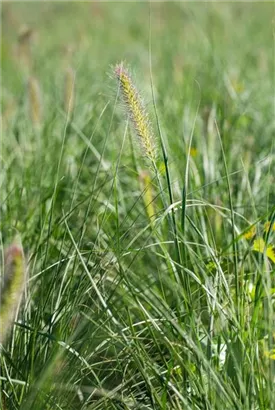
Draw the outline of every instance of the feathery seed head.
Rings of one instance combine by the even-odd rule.
[[[152,162],[156,162],[156,149],[154,141],[154,137],[150,121],[141,98],[137,90],[127,69],[121,63],[115,66],[114,72],[119,82],[119,86],[121,91],[122,98],[127,112],[128,113],[134,129],[139,138],[142,147],[145,154]]]
[[[0,312],[0,343],[3,344],[7,337],[11,326],[23,292],[26,278],[26,270],[23,250],[21,245],[15,243],[10,246],[7,249],[4,256],[4,274],[1,281],[1,289]]]
[[[14,115],[14,114],[16,110],[16,106],[15,101],[11,98],[9,98],[6,106],[3,110],[2,117],[2,126],[5,128],[9,126],[10,121]]]
[[[32,44],[34,36],[34,31],[30,28],[24,25],[25,26],[22,26],[18,34],[18,55],[21,65],[22,68],[29,72],[31,68],[32,64],[32,51],[31,53]]]
[[[32,40],[34,33],[34,31],[29,27],[25,25],[23,25],[22,27],[21,25],[18,35],[18,41],[19,43],[23,43],[30,42]]]
[[[41,96],[39,84],[36,78],[35,77],[31,77],[29,78],[28,87],[29,107],[30,111],[30,116],[34,126],[39,126],[41,122],[42,116],[42,111]]]
[[[74,70],[70,67],[68,67],[65,74],[64,89],[64,110],[70,119],[72,115],[74,107],[74,89],[75,75]]]

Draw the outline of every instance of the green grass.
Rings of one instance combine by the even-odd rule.
[[[1,348],[1,409],[43,410],[48,409],[166,409],[225,409],[275,409],[275,383],[274,240],[275,198],[274,159],[274,5],[270,3],[71,3],[55,2],[31,3],[8,2],[2,5],[2,124],[1,175],[1,242],[3,251],[19,236],[28,262],[28,278],[23,301],[9,336]],[[112,68],[124,60],[132,71],[135,84],[143,96],[152,123],[159,154],[153,171],[125,114]],[[39,82],[42,105],[41,124],[32,123],[27,85],[30,75]],[[75,71],[75,97],[73,114],[70,118],[63,110],[64,83],[68,65]],[[18,34],[23,24],[34,30],[29,68],[18,56]],[[245,235],[252,224],[255,228],[255,236]],[[261,237],[265,244],[256,250]]]

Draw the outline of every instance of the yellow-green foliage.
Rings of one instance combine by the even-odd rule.
[[[272,244],[267,244],[264,240],[263,238],[259,237],[254,240],[252,249],[257,252],[264,254],[271,260],[275,263],[275,253],[274,248]]]
[[[271,243],[267,242],[266,238],[266,234],[267,234],[269,230],[270,232],[275,231],[275,225],[273,222],[271,226],[271,221],[267,221],[261,229],[263,236],[264,237],[258,236],[257,235],[257,229],[255,224],[250,226],[248,230],[247,228],[243,234],[242,234],[240,238],[244,238],[249,241],[252,241],[252,250],[256,252],[264,254],[274,263],[275,263],[275,251],[274,242],[271,241]]]
[[[16,244],[12,244],[5,252],[4,270],[3,278],[2,276],[0,307],[0,343],[3,344],[7,337],[17,309],[18,308],[24,287],[26,276],[26,271],[24,255],[22,247]]]
[[[154,141],[154,137],[148,115],[146,111],[140,96],[135,86],[129,73],[121,63],[115,67],[115,73],[119,82],[120,89],[122,93],[122,97],[127,111],[132,122],[134,128],[136,132],[139,137],[141,145],[146,155],[151,161],[155,162],[156,158],[156,150]]]

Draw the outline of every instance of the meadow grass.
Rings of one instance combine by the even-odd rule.
[[[18,236],[23,247],[27,268],[27,280],[21,305],[11,300],[14,323],[0,348],[1,409],[43,410],[48,409],[139,409],[192,410],[275,409],[274,238],[275,234],[274,125],[274,5],[270,3],[84,3],[43,2],[31,3],[7,2],[2,5],[2,128],[1,163],[1,281],[5,283],[5,252]],[[150,124],[150,141],[154,146],[152,167],[140,143],[140,130],[132,126],[123,97],[117,64],[124,63],[140,99],[145,122]],[[1,309],[10,296],[2,286]]]

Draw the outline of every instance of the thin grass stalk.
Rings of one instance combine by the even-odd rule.
[[[151,86],[153,102],[157,123],[157,125],[161,146],[164,163],[168,190],[170,205],[174,203],[172,190],[171,185],[171,181],[168,163],[168,156],[166,148],[164,142],[162,134],[158,116],[156,107],[156,103],[154,90],[153,83],[151,65],[151,60],[150,62],[151,82]],[[183,266],[183,263],[180,250],[180,246],[179,241],[174,208],[172,208],[172,217],[171,215],[172,223],[172,227],[174,234],[174,241],[176,249],[177,256],[180,266]],[[191,295],[189,280],[184,273],[182,269],[180,269],[180,276],[182,284],[186,290],[188,295],[189,301],[188,305],[187,303],[185,307],[189,310],[190,307]],[[159,183],[162,188],[162,185],[160,180],[158,171],[156,169],[156,175]]]
[[[139,179],[141,187],[143,194],[143,199],[146,212],[149,220],[152,226],[155,220],[155,213],[156,215],[154,204],[154,199],[152,182],[150,174],[148,171],[142,170],[139,176]]]
[[[229,175],[226,159],[224,150],[221,137],[218,126],[217,122],[215,120],[215,124],[219,139],[221,147],[223,160],[226,174],[226,179],[228,191],[231,222],[232,228],[232,241],[233,253],[234,269],[235,287],[237,306],[237,319],[240,320],[240,287],[238,271],[238,253],[236,237],[235,232],[235,219],[233,205]]]

